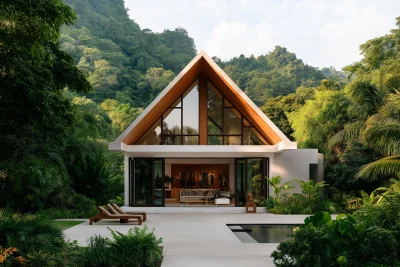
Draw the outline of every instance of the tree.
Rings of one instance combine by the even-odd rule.
[[[18,0],[14,1],[1,1],[0,6],[0,15],[2,19],[0,23],[0,68],[1,72],[0,81],[0,126],[2,130],[0,134],[0,161],[12,158],[18,149],[25,145],[34,143],[53,142],[60,139],[66,132],[67,126],[72,120],[70,104],[62,97],[62,90],[66,87],[73,91],[86,92],[92,89],[90,85],[74,65],[72,58],[59,49],[58,39],[61,25],[71,23],[76,17],[74,11],[60,0],[48,1],[42,0],[31,2]]]
[[[29,1],[18,0],[0,2],[0,142],[0,168],[6,177],[1,181],[0,194],[7,201],[1,201],[2,206],[8,204],[25,210],[41,208],[53,197],[69,185],[61,155],[64,142],[73,124],[74,117],[70,102],[63,94],[64,89],[77,92],[88,92],[91,88],[90,84],[76,67],[72,58],[60,49],[58,41],[61,25],[72,23],[76,18],[74,11],[60,0],[46,1],[47,0]]]
[[[400,174],[400,147],[399,143],[400,137],[400,93],[398,92],[395,94],[391,94],[387,97],[387,101],[377,114],[370,117],[367,122],[367,126],[363,134],[363,138],[364,142],[371,145],[376,150],[382,153],[386,157],[365,165],[356,176],[361,177],[371,180],[375,180],[382,176],[387,176],[392,175],[396,176]]]
[[[128,127],[131,122],[142,112],[142,108],[136,108],[132,107],[128,104],[121,104],[116,100],[106,99],[100,106],[106,111],[108,115],[111,120],[111,124],[113,129],[113,136],[115,137],[117,136]]]

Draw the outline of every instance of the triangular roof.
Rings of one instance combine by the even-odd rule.
[[[203,72],[207,77],[232,103],[235,107],[239,109],[254,126],[267,138],[269,143],[273,145],[283,142],[291,142],[283,133],[249,98],[228,76],[206,53],[201,51],[171,82],[151,103],[125,130],[113,143],[124,143],[128,145],[133,145],[161,115],[193,82]]]

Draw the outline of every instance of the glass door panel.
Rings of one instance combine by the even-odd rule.
[[[155,159],[154,161],[155,177],[154,204],[156,206],[163,206],[164,204],[164,183],[163,179],[164,175],[163,174],[164,164],[163,160],[159,159]]]
[[[130,205],[135,206],[164,206],[164,159],[144,158],[133,158],[133,168],[130,169],[131,173],[133,170],[133,176],[131,176],[130,201]]]
[[[263,202],[267,195],[267,183],[265,177],[267,177],[269,172],[268,167],[269,162],[268,158],[245,158],[241,159],[235,159],[235,184],[236,206],[245,206],[247,200],[248,194],[253,194],[253,202],[259,206],[263,205]]]
[[[133,189],[133,206],[153,206],[153,192],[152,188],[153,180],[153,170],[152,159],[134,159],[134,166]]]
[[[236,198],[236,206],[243,206],[245,205],[246,197],[246,160],[244,159],[237,159],[236,162],[236,186],[235,184],[236,190],[236,194],[235,192]]]
[[[261,205],[265,198],[264,181],[265,180],[264,173],[263,162],[265,161],[262,159],[247,159],[247,194],[252,194],[253,196],[253,202],[259,206]]]

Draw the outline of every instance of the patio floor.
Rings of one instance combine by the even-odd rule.
[[[190,266],[191,267],[203,266],[236,267],[250,267],[273,266],[272,259],[270,255],[275,249],[278,244],[256,243],[242,243],[238,238],[225,224],[302,224],[306,215],[276,215],[264,213],[265,214],[210,214],[178,213],[176,214],[149,214],[147,221],[143,223],[141,227],[147,225],[149,229],[155,229],[156,235],[163,238],[163,242],[166,247],[162,267]],[[107,227],[120,232],[124,233],[136,225],[135,223],[121,224],[117,221],[107,221],[109,220],[90,225],[87,221],[64,231],[67,240],[77,240],[81,245],[85,245],[88,237],[96,234],[100,234],[106,236],[111,236]]]

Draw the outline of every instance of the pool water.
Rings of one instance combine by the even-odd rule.
[[[254,224],[256,225],[248,224],[242,224],[238,225],[227,225],[234,233],[243,232],[247,233],[252,239],[259,243],[280,243],[289,239],[288,235],[292,234],[294,228],[299,225],[283,225],[261,224]],[[247,241],[243,241],[237,233],[237,235],[242,241],[247,243]]]

